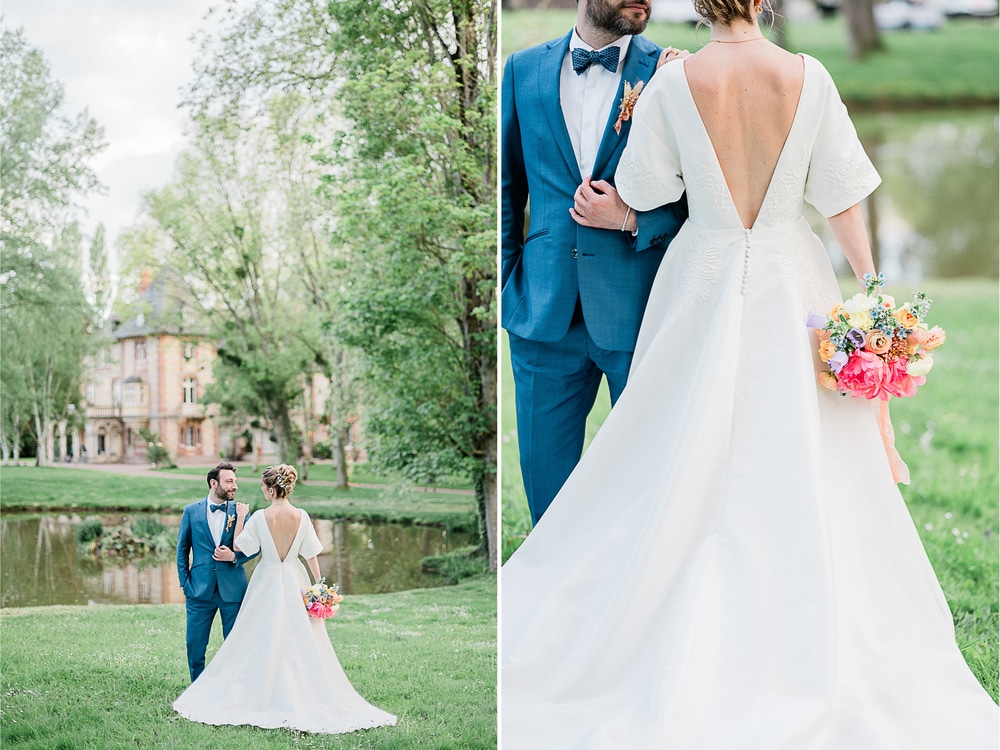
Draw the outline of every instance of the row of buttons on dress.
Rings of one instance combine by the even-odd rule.
[[[751,229],[745,229],[745,252],[744,265],[741,286],[741,295],[745,296],[746,285],[747,283],[751,244]]]

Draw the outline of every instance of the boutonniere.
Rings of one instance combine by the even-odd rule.
[[[614,127],[616,134],[620,134],[621,127],[623,122],[630,120],[635,105],[644,85],[643,81],[639,79],[634,88],[626,81],[624,83],[624,95],[619,105],[620,114]]]
[[[228,533],[232,527],[235,521],[236,517],[235,515],[229,515],[228,517],[227,524],[225,530]]]

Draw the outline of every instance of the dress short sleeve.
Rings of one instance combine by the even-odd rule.
[[[323,546],[317,535],[311,519],[305,511],[301,511],[305,517],[306,530],[299,552],[302,558],[307,560],[320,554],[323,550]]]
[[[621,156],[615,177],[615,185],[623,201],[637,211],[648,211],[679,200],[685,189],[675,137],[669,113],[676,112],[676,103],[672,101],[672,91],[677,91],[670,80],[678,74],[683,75],[682,65],[668,64],[655,74],[640,93],[634,108],[626,146]]]
[[[257,553],[260,549],[260,542],[258,532],[256,527],[259,522],[262,511],[257,511],[245,521],[244,528],[234,542],[243,554],[249,556]]]
[[[805,200],[811,204],[826,218],[841,213],[870,195],[881,184],[881,179],[865,151],[833,81],[826,70],[818,61],[809,60],[818,70],[818,74],[825,89],[821,120],[812,152],[804,194]]]

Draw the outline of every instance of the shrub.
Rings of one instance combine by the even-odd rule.
[[[76,526],[76,535],[77,541],[81,544],[85,544],[96,540],[104,533],[103,525],[100,519],[95,518],[86,520]]]

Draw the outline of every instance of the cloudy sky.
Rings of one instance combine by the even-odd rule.
[[[190,37],[202,25],[208,8],[220,0],[85,0],[3,0],[3,26],[10,29],[23,28],[29,43],[42,50],[54,76],[65,88],[64,111],[72,116],[86,107],[104,128],[108,147],[93,164],[108,194],[85,199],[87,234],[100,222],[105,225],[111,245],[121,229],[135,222],[143,192],[163,185],[172,175],[175,161],[184,145],[185,110],[178,109],[181,88],[191,80],[196,46]]]

